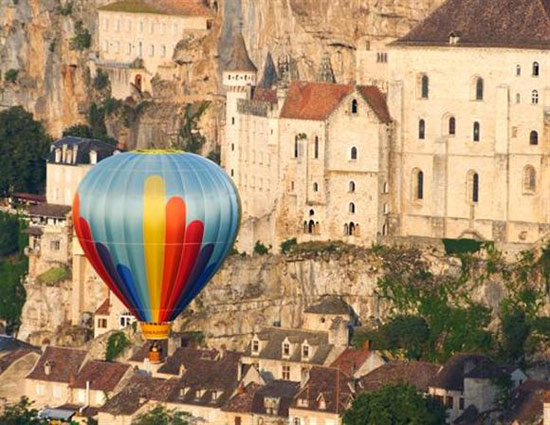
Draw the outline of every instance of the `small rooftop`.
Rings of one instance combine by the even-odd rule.
[[[464,379],[468,377],[482,379],[491,379],[499,376],[504,372],[492,360],[485,356],[480,354],[459,354],[450,359],[433,378],[429,384],[430,387],[446,389],[447,390],[464,391]]]
[[[120,381],[132,366],[120,363],[93,360],[86,363],[78,373],[76,376],[75,381],[71,386],[73,388],[85,389],[88,381],[91,390],[110,392],[113,391]]]
[[[86,351],[65,347],[48,346],[38,361],[33,369],[27,377],[27,379],[55,382],[59,382],[68,383],[77,376],[79,370],[86,356]]]
[[[56,163],[67,165],[75,165],[90,164],[90,152],[95,151],[97,155],[97,162],[98,162],[114,154],[117,148],[114,146],[99,140],[93,139],[89,139],[71,136],[66,136],[52,143],[47,159],[47,163]],[[62,157],[57,163],[56,161],[56,149],[73,149],[78,146],[76,157],[74,160],[71,156],[71,163],[66,163]]]
[[[425,362],[415,361],[394,361],[385,364],[375,369],[360,379],[360,387],[362,391],[375,391],[386,385],[403,381],[414,386],[421,392],[428,392],[428,387],[430,382],[441,368],[440,365]]]
[[[61,219],[65,218],[67,214],[71,211],[71,207],[66,205],[62,205],[54,204],[42,203],[44,204],[33,205],[29,207],[29,216],[53,218]]]
[[[184,16],[209,16],[213,13],[204,5],[201,0],[120,0],[98,8],[101,11],[107,11],[131,13],[154,14]]]
[[[257,68],[250,58],[248,53],[244,39],[241,32],[237,32],[239,33],[235,34],[231,45],[231,51],[230,58],[227,63],[223,66],[224,71],[234,71],[253,72],[257,72]]]

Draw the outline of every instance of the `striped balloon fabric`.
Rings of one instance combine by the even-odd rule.
[[[159,324],[172,322],[211,279],[221,265],[235,241],[240,219],[240,206],[237,190],[225,172],[212,162],[196,154],[159,151],[120,153],[102,161],[93,168],[81,182],[74,200],[73,213],[75,231],[85,254],[98,274],[111,290],[140,322]]]

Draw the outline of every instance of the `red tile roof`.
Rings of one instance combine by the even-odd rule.
[[[114,390],[117,385],[132,366],[120,363],[114,363],[93,360],[86,363],[78,373],[74,383],[71,387],[83,389],[86,388],[86,383],[89,382],[91,390],[105,391],[109,392]]]
[[[438,45],[449,45],[449,33],[454,33],[460,37],[458,45],[506,47],[532,47],[550,49],[550,2],[546,0],[448,0],[438,9],[395,44]]]
[[[110,311],[110,301],[108,297],[100,306],[96,311],[95,314],[98,315],[109,315]]]
[[[41,380],[44,381],[69,383],[71,379],[75,378],[86,356],[86,351],[65,347],[60,347],[48,346],[38,361],[33,369],[27,377],[27,379]],[[49,365],[49,374],[46,374],[46,365]]]
[[[353,376],[354,373],[363,365],[370,355],[371,353],[370,351],[361,349],[348,348],[343,352],[340,355],[331,365],[331,367],[339,368],[342,372],[349,376]]]
[[[387,108],[385,96],[374,86],[357,86],[336,84],[321,82],[304,82],[299,81],[291,83],[286,99],[281,112],[281,118],[322,121],[327,119],[330,115],[341,103],[345,97],[357,90],[377,115],[381,122],[385,123],[391,121],[391,119]]]
[[[254,89],[253,94],[252,100],[271,103],[274,104],[278,102],[277,94],[277,90],[275,89],[264,88],[259,86]]]

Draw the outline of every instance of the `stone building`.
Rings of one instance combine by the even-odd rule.
[[[348,348],[350,335],[348,325],[352,319],[352,311],[350,307],[337,297],[328,296],[324,298],[317,304],[306,309],[305,320],[300,329],[293,329],[275,327],[265,328],[254,334],[242,360],[243,364],[252,364],[264,376],[269,379],[285,380],[299,382],[306,380],[310,369],[315,366],[328,366],[333,362]]]
[[[135,91],[151,91],[151,80],[161,68],[169,69],[176,68],[172,58],[176,46],[186,33],[204,32],[209,29],[212,16],[212,11],[204,5],[201,0],[120,0],[98,8],[98,57],[95,64],[98,68],[108,73],[111,83],[112,97],[125,98]]]
[[[231,58],[223,73],[223,82],[227,94],[225,139],[222,145],[222,163],[238,187],[242,199],[243,221],[239,236],[239,248],[249,252],[256,241],[265,241],[277,249],[281,241],[296,237],[301,241],[329,239],[343,239],[355,243],[366,243],[376,240],[377,235],[385,233],[389,201],[387,194],[389,186],[388,153],[391,132],[390,117],[383,94],[377,87],[344,85],[324,82],[290,82],[288,78],[278,78],[275,86],[267,87],[266,79],[257,84],[256,68],[248,56],[242,36],[235,36]],[[285,75],[285,71],[279,68],[279,75]]]

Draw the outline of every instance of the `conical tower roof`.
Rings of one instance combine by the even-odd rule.
[[[264,67],[263,77],[259,85],[261,87],[270,88],[278,83],[279,79],[277,72],[271,53],[268,53]]]
[[[225,64],[224,71],[234,71],[257,72],[257,68],[250,58],[248,53],[244,39],[240,32],[234,36],[233,41],[231,47],[231,53],[229,61]]]

